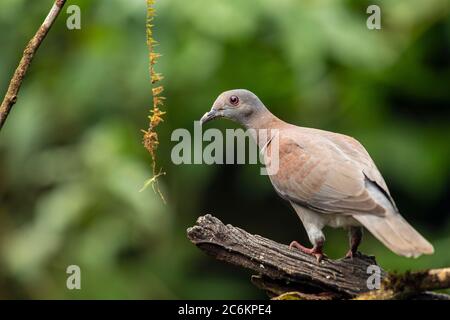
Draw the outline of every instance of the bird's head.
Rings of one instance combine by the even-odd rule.
[[[246,125],[260,114],[267,110],[265,106],[255,94],[245,89],[237,89],[226,91],[220,94],[214,103],[210,111],[203,116],[200,121],[202,125],[216,118],[226,118],[234,121],[242,125]]]

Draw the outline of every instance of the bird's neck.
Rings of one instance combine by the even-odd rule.
[[[253,115],[244,121],[243,126],[247,129],[253,129],[257,130],[264,129],[270,129],[277,128],[283,125],[285,121],[283,121],[274,115],[269,111],[266,109],[267,110],[262,110],[258,112],[259,113]]]
[[[246,129],[250,129],[252,131],[252,135],[255,140],[261,149],[273,138],[276,133],[276,130],[280,130],[280,129],[287,124],[267,110],[264,110],[259,113],[254,115],[245,121],[243,125]]]

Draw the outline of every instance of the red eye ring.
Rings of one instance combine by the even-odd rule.
[[[239,103],[239,99],[236,95],[232,95],[229,99],[229,101],[232,105],[237,106]]]

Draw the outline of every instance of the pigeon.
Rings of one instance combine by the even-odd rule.
[[[361,241],[363,227],[370,231],[375,237],[396,254],[408,257],[417,257],[423,254],[433,254],[434,247],[410,225],[401,215],[380,172],[364,147],[355,139],[347,135],[311,128],[297,126],[288,123],[273,115],[255,94],[245,89],[237,89],[222,92],[213,104],[212,109],[199,120],[202,125],[216,118],[226,118],[238,123],[248,130],[259,132],[263,130],[277,133],[277,146],[272,141],[275,134],[258,135],[252,134],[264,156],[264,164],[271,163],[277,151],[278,169],[268,175],[277,194],[289,202],[299,217],[308,235],[313,248],[307,248],[295,241],[291,242],[290,247],[314,256],[320,261],[324,255],[323,250],[325,236],[322,230],[325,226],[347,229],[349,236],[349,249],[345,257],[354,258]]]

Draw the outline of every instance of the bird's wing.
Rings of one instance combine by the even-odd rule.
[[[352,148],[344,142],[345,147],[336,143],[325,135],[316,133],[310,134],[301,133],[301,137],[295,132],[284,132],[279,139],[279,171],[269,176],[272,183],[279,194],[284,198],[317,211],[325,213],[360,214],[367,214],[384,215],[386,209],[367,191],[367,184],[373,183],[390,199],[389,193],[383,179],[367,153],[362,146]]]
[[[398,211],[395,203],[392,197],[386,184],[384,179],[370,156],[366,150],[361,144],[360,142],[353,138],[342,134],[332,133],[333,132],[322,131],[322,135],[323,134],[339,148],[344,152],[346,156],[350,158],[354,161],[358,163],[363,170],[365,176],[369,181],[377,186],[388,199],[393,206],[396,212]]]

